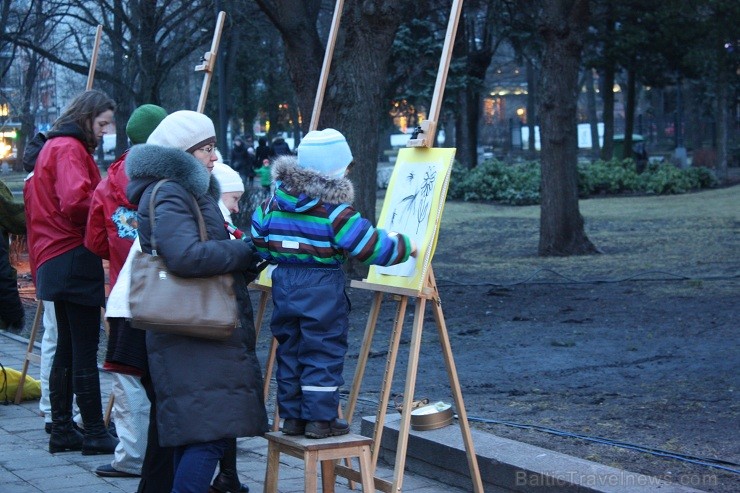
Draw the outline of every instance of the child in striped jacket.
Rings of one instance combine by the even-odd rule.
[[[344,382],[342,376],[343,364],[347,349],[348,320],[350,305],[345,292],[346,279],[341,266],[349,255],[367,264],[388,266],[404,262],[416,253],[416,246],[408,236],[375,228],[352,207],[354,188],[345,174],[354,160],[344,136],[334,129],[308,132],[298,147],[296,156],[281,156],[273,162],[271,169],[276,191],[253,213],[251,235],[258,254],[276,266],[272,274],[273,311],[271,329],[279,344],[277,351],[277,398],[280,415],[284,418],[283,434],[318,438],[346,434],[350,430],[347,421],[338,418],[339,388]]]

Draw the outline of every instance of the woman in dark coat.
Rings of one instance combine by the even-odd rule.
[[[139,206],[139,237],[143,252],[151,253],[152,236],[156,238],[157,251],[171,272],[182,277],[204,277],[232,272],[234,277],[240,323],[229,340],[222,342],[147,331],[147,349],[150,372],[156,398],[156,421],[161,447],[175,447],[175,476],[172,492],[205,493],[229,441],[236,437],[262,435],[267,429],[267,418],[263,400],[261,371],[255,352],[256,338],[251,304],[247,290],[250,271],[258,260],[251,243],[229,239],[218,205],[220,191],[216,179],[210,175],[215,159],[215,131],[212,121],[204,115],[191,111],[178,111],[166,117],[143,145],[133,146],[125,164],[130,180],[127,193],[131,201]],[[191,196],[195,197],[205,222],[208,240],[201,242]],[[154,187],[161,179],[169,179],[157,192],[154,211],[156,219],[153,232],[148,204]],[[162,309],[178,309],[174,306]]]

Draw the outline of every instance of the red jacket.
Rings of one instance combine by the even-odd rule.
[[[103,179],[94,191],[88,219],[84,243],[85,247],[102,258],[109,260],[109,272],[110,288],[114,286],[118,276],[128,254],[132,244],[136,237],[138,224],[137,205],[131,204],[126,197],[126,189],[129,180],[125,172],[125,162],[126,152],[109,167],[107,177]]]
[[[33,175],[26,182],[24,188],[24,199],[27,221],[27,240],[29,248],[29,261],[32,275],[35,281],[37,268],[45,262],[77,247],[83,245],[85,230],[92,194],[101,179],[100,172],[91,154],[80,140],[66,135],[49,139],[44,145],[37,159]]]

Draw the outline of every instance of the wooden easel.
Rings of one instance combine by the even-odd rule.
[[[394,469],[393,481],[389,482],[375,477],[376,488],[387,493],[398,493],[402,491],[412,409],[420,352],[425,310],[428,301],[430,301],[456,409],[466,451],[473,490],[477,493],[483,493],[483,487],[466,412],[441,305],[441,301],[431,265],[430,264],[420,291],[364,281],[352,281],[350,286],[373,291],[374,295],[345,415],[351,418],[354,413],[384,294],[392,294],[398,303],[388,353],[373,437],[372,462],[373,472],[376,468],[382,435],[405,315],[410,298],[416,301],[403,398],[403,402]],[[454,0],[446,34],[439,70],[437,76],[429,118],[421,123],[407,143],[407,147],[433,147],[439,114],[456,32],[462,6],[462,0]],[[337,474],[354,479],[358,477],[358,472],[338,465]]]
[[[377,462],[388,403],[390,399],[391,387],[403,324],[409,300],[415,299],[415,308],[404,393],[401,424],[400,423],[393,480],[392,484],[376,477],[375,482],[378,489],[387,493],[402,491],[402,486],[410,426],[411,413],[417,373],[426,304],[430,301],[437,328],[442,351],[467,454],[469,469],[475,492],[483,492],[483,488],[463,399],[442,310],[440,298],[431,266],[423,289],[419,292],[407,289],[370,283],[363,281],[352,281],[350,286],[375,291],[345,415],[349,417],[353,416],[384,295],[389,294],[394,296],[398,304],[386,362],[385,375],[381,391],[373,438],[372,461],[373,472],[377,466]],[[338,474],[355,479],[358,473],[338,466]]]
[[[197,109],[200,114],[204,112],[207,97],[213,75],[213,70],[217,59],[217,55],[226,15],[225,11],[220,11],[218,16],[210,51],[207,51],[203,56],[202,63],[195,67],[195,72],[205,72]]]
[[[40,364],[41,360],[41,356],[33,353],[34,344],[41,321],[44,308],[42,300],[37,300],[37,307],[34,318],[27,348],[18,387],[15,398],[15,404],[19,404],[22,400],[24,384],[30,362]],[[86,90],[91,90],[93,86],[94,77],[101,40],[103,27],[102,25],[97,25],[95,38],[86,85]],[[111,394],[111,400],[107,406],[112,409],[112,401],[113,397]]]

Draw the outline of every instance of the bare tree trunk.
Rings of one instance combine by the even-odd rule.
[[[34,108],[38,103],[36,96],[36,83],[42,63],[41,58],[37,53],[29,51],[22,91],[23,96],[21,103],[20,119],[21,123],[20,132],[20,136],[17,146],[17,158],[13,167],[14,171],[23,171],[22,158],[26,144],[33,135],[35,124],[35,116]],[[35,18],[33,35],[34,41],[38,42],[45,37],[46,27],[46,23],[43,19],[43,2],[39,1],[35,5],[33,17]]]
[[[577,131],[576,110],[578,95],[578,78],[583,40],[589,21],[589,9],[588,0],[554,0],[544,4],[540,30],[545,42],[545,52],[542,58],[540,111],[541,133],[541,169],[542,173],[539,254],[545,256],[555,255],[561,256],[596,253],[597,249],[585,235],[584,222],[578,207],[577,164]]]
[[[591,154],[594,158],[598,158],[600,154],[600,144],[598,128],[598,120],[596,104],[596,92],[594,88],[594,81],[592,69],[587,69],[588,73],[586,78],[587,108],[591,137],[592,147]]]
[[[480,91],[469,86],[465,91],[466,107],[467,135],[468,143],[467,145],[469,152],[470,159],[468,163],[468,168],[475,168],[478,163],[479,124],[480,118]]]
[[[527,84],[528,88],[527,101],[527,123],[529,131],[528,148],[527,157],[531,160],[536,159],[535,136],[535,127],[537,123],[538,117],[536,113],[537,109],[537,101],[538,93],[536,69],[532,61],[529,57],[527,60]]]
[[[608,56],[607,64],[602,73],[600,79],[603,79],[600,92],[602,96],[603,110],[603,121],[604,125],[603,134],[603,143],[601,151],[601,158],[605,161],[610,160],[613,156],[614,118],[614,95],[613,88],[615,80],[615,67],[612,59]],[[614,24],[614,7],[612,2],[607,2],[606,27],[606,38],[610,43],[613,38]]]
[[[627,92],[625,114],[625,126],[623,150],[623,155],[618,157],[622,159],[633,158],[633,141],[632,136],[634,132],[634,117],[636,97],[636,79],[634,70],[628,70],[627,75]]]
[[[728,134],[729,130],[728,123],[728,89],[727,70],[722,67],[720,67],[717,83],[717,100],[716,117],[717,139],[717,150],[716,175],[720,183],[726,183],[728,176]]]
[[[413,1],[377,0],[345,3],[322,108],[319,128],[335,128],[342,132],[348,140],[356,164],[351,175],[355,188],[355,208],[374,224],[376,218],[377,186],[376,178],[381,114],[383,110],[387,67],[396,30],[406,17],[414,14]],[[286,46],[286,56],[305,126],[309,124],[325,52],[316,29],[317,10],[321,1],[288,0],[256,1],[281,33]]]
[[[468,106],[469,102],[468,93],[464,90],[460,90],[456,95],[456,102],[457,122],[455,136],[455,140],[457,144],[456,153],[456,159],[467,168],[472,168],[475,160],[474,155],[475,149],[471,147],[470,127]]]
[[[257,4],[279,31],[285,45],[285,56],[289,69],[290,77],[298,99],[298,106],[303,119],[302,128],[306,131],[310,123],[317,89],[324,57],[324,46],[320,39],[317,27],[317,21],[321,0],[256,0]],[[336,65],[333,58],[332,67],[332,72],[336,71]],[[324,124],[320,121],[319,128],[326,128]],[[345,14],[349,7],[346,3],[344,7]],[[344,24],[346,15],[341,19]]]
[[[605,70],[603,74],[603,84],[600,91],[603,99],[603,120],[604,124],[603,139],[603,145],[601,151],[601,158],[606,161],[613,157],[614,147],[614,111],[615,101],[613,89],[615,78],[614,66],[610,64]]]
[[[335,55],[322,117],[325,126],[334,126],[344,132],[348,139],[357,165],[352,177],[356,189],[355,206],[367,218],[375,223],[377,182],[376,178],[378,143],[381,116],[385,107],[383,96],[386,92],[387,68],[396,31],[414,3],[410,1],[369,1],[345,3],[345,13]]]

